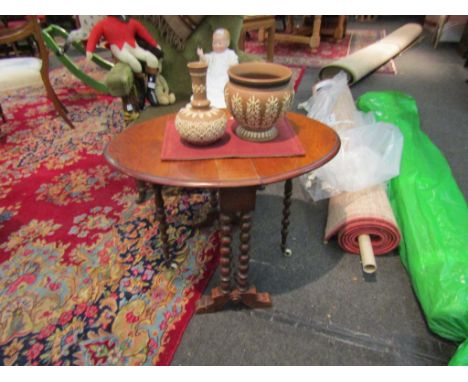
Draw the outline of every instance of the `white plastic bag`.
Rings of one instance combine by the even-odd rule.
[[[335,158],[319,169],[299,177],[302,184],[313,199],[317,201],[337,195],[342,192],[353,192],[385,182],[394,177],[399,175],[400,162],[403,143],[403,136],[397,127],[388,123],[376,122],[371,114],[360,113],[356,108],[344,73],[341,72],[332,79],[323,81],[317,85],[311,98],[302,105],[308,112],[308,116],[328,125],[336,130],[341,140],[341,149]]]
[[[315,85],[313,89],[313,94],[310,99],[298,105],[298,108],[304,109],[308,112],[307,116],[323,123],[336,129],[352,127],[356,125],[368,124],[373,122],[372,115],[359,112],[355,107],[353,98],[350,90],[348,86],[348,80],[347,75],[341,71],[335,77],[320,82]]]
[[[340,130],[341,146],[339,153],[328,163],[314,172],[302,176],[301,180],[313,199],[317,201],[337,195],[342,192],[352,192],[385,182],[394,177],[399,175],[400,163],[403,140],[402,134],[395,126],[385,123],[376,123],[371,125],[367,125]]]

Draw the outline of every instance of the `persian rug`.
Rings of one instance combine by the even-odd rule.
[[[346,56],[356,51],[374,43],[386,36],[386,30],[349,29],[343,39],[336,42],[330,38],[322,38],[319,48],[313,52],[308,45],[295,43],[275,42],[274,58],[274,62],[285,65],[292,65],[316,68],[320,68],[333,61]],[[264,43],[258,41],[256,32],[252,32],[249,39],[245,41],[245,52],[251,54],[257,55],[266,60],[266,47]],[[396,66],[393,59],[378,69],[378,73],[392,74],[396,74]]]
[[[13,93],[0,94],[0,101],[8,121],[0,126],[6,135],[0,147],[0,365],[166,365],[170,363],[199,298],[216,266],[218,236],[213,228],[202,230],[193,228],[193,224],[206,215],[208,195],[201,190],[165,190],[165,205],[168,216],[171,260],[180,264],[177,269],[168,268],[162,255],[160,236],[152,199],[136,205],[136,188],[133,180],[109,166],[102,155],[103,150],[113,135],[121,131],[124,125],[119,100],[99,93],[83,84],[62,67],[51,72],[52,85],[67,108],[76,128],[72,130],[57,115],[42,86],[24,88]],[[94,64],[84,64],[84,69],[97,77],[102,74]]]

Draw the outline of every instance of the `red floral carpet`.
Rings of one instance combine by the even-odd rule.
[[[319,68],[331,62],[372,44],[385,37],[385,30],[367,30],[353,29],[347,31],[345,38],[337,42],[334,41],[330,38],[322,38],[319,48],[316,51],[312,52],[308,45],[302,44],[279,42],[275,42],[274,58],[274,62],[286,65],[302,66]],[[259,55],[266,60],[266,49],[265,44],[257,41],[257,34],[252,32],[250,35],[250,39],[245,41],[245,52],[250,54]],[[396,67],[394,61],[392,60],[377,70],[379,73],[392,74],[396,74]]]
[[[214,229],[201,231],[190,226],[205,213],[207,196],[204,192],[166,191],[171,254],[182,265],[176,270],[167,270],[162,257],[161,245],[152,200],[137,206],[134,182],[109,166],[101,153],[113,135],[121,131],[123,124],[120,100],[100,94],[79,82],[61,67],[51,74],[54,87],[68,109],[76,128],[72,130],[57,116],[42,87],[31,87],[9,94],[0,94],[0,102],[9,122],[0,126],[7,135],[0,148],[0,365],[169,365],[197,301],[214,269],[218,240]],[[98,69],[92,64],[86,64],[86,70],[98,75]]]

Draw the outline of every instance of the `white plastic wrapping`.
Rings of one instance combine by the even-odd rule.
[[[332,127],[336,130],[343,128],[347,128],[365,124],[371,124],[375,121],[371,114],[367,114],[360,112],[356,109],[352,95],[347,82],[347,77],[344,72],[340,72],[334,78],[330,79],[324,80],[315,85],[312,97],[305,102],[301,103],[298,107],[304,109],[308,112],[307,117],[315,119]]]
[[[323,81],[315,87],[313,96],[307,101],[299,106],[308,110],[308,117],[318,120],[335,129],[341,138],[341,149],[335,158],[319,169],[300,177],[301,182],[314,201],[316,201],[334,196],[344,192],[352,192],[383,183],[394,177],[399,175],[400,162],[403,145],[403,136],[397,127],[388,123],[376,122],[371,114],[360,113],[356,108],[344,73],[342,71],[332,79]]]

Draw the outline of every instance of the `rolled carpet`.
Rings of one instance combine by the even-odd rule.
[[[324,238],[326,242],[336,235],[341,248],[350,253],[360,254],[363,270],[367,273],[374,273],[377,268],[374,255],[380,255],[390,252],[399,245],[401,235],[392,209],[388,199],[384,185],[380,183],[357,191],[340,193],[330,198],[327,222]],[[335,120],[335,128],[352,129],[359,121],[356,108],[349,87],[345,86],[338,94],[332,110],[332,115]]]
[[[325,231],[325,241],[330,240],[333,236],[337,235],[338,244],[347,252],[360,255],[359,236],[364,235],[369,235],[373,250],[375,255],[380,255],[388,253],[397,247],[400,241],[401,236],[383,185],[378,185],[360,191],[354,192],[342,193],[330,199],[327,224]]]
[[[371,72],[377,69],[398,54],[414,41],[421,34],[422,30],[421,25],[414,23],[410,23],[401,27],[384,38],[377,42],[341,59],[324,66],[320,71],[319,75],[320,79],[332,78],[341,71],[346,72],[349,84],[353,84]]]

